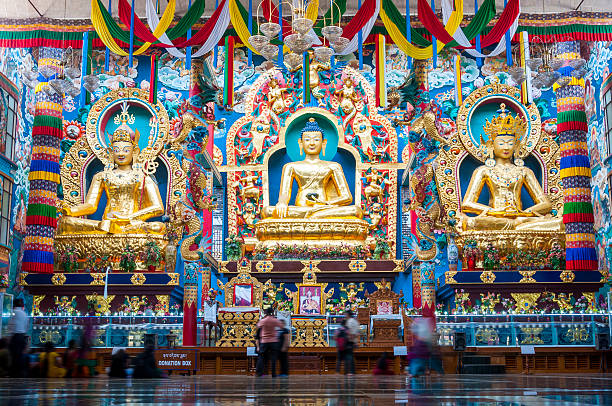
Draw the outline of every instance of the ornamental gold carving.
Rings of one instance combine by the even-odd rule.
[[[574,281],[575,277],[575,273],[569,270],[563,270],[560,275],[560,279],[565,283],[570,283]]]
[[[105,283],[105,273],[90,273],[93,279],[92,280],[90,283],[90,285],[104,285]]]
[[[517,308],[521,313],[533,313],[537,303],[538,298],[540,297],[541,293],[537,292],[538,293],[511,293],[512,298],[515,300]]]
[[[259,272],[271,272],[273,268],[273,264],[272,261],[264,260],[266,261],[260,261],[256,263],[255,267],[258,273]]]
[[[146,280],[146,276],[144,274],[140,273],[134,273],[130,279],[131,283],[134,285],[142,285],[144,284]]]
[[[170,277],[170,281],[166,284],[169,285],[179,285],[179,274],[177,273],[169,273],[168,276]]]
[[[327,320],[323,318],[317,318],[313,319],[291,319],[292,326],[296,329],[296,337],[292,340],[291,345],[293,347],[327,347],[328,343],[325,339],[325,330],[327,326]]]
[[[536,283],[536,281],[533,277],[537,271],[533,270],[522,270],[518,272],[522,275],[522,279],[518,282],[521,283]]]
[[[491,271],[487,270],[488,271],[483,271],[480,276],[481,281],[484,283],[494,283],[494,282],[496,278],[495,274]]]
[[[259,312],[253,312],[239,313],[235,312],[219,312],[218,319],[223,326],[221,338],[216,342],[216,347],[250,347],[255,346],[255,340],[256,326],[259,319]]]
[[[66,276],[62,273],[57,273],[52,276],[51,280],[54,286],[55,285],[62,285],[64,284],[66,280]]]
[[[351,271],[356,272],[362,272],[366,270],[367,265],[365,261],[361,260],[351,260],[348,266]]]
[[[445,283],[448,284],[457,284],[457,282],[454,278],[454,277],[457,273],[457,271],[446,271],[445,274]]]
[[[93,304],[95,312],[97,316],[106,314],[110,312],[111,304],[115,297],[115,295],[108,295],[106,299],[103,295],[96,294],[90,295],[85,295],[88,302]]]

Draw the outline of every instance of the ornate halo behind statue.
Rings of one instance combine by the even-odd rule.
[[[161,103],[151,104],[148,100],[148,93],[140,89],[124,88],[114,90],[106,94],[93,105],[87,119],[86,136],[87,142],[94,153],[106,167],[112,163],[108,151],[111,143],[107,136],[114,131],[108,129],[124,109],[132,116],[128,119],[136,121],[133,115],[137,111],[142,112],[143,110],[150,115],[148,119],[148,137],[144,136],[142,120],[139,126],[136,122],[135,128],[140,127],[139,153],[135,165],[139,165],[144,172],[149,173],[154,172],[153,158],[158,155],[167,140],[169,132],[169,118],[166,110]],[[121,125],[118,120],[114,125]]]
[[[523,105],[520,101],[520,91],[512,86],[496,83],[477,89],[471,93],[459,109],[457,119],[457,129],[461,142],[469,153],[481,162],[485,162],[487,158],[487,147],[480,141],[489,141],[483,129],[485,122],[479,123],[472,122],[479,119],[475,113],[482,108],[497,110],[502,102],[514,116],[520,114],[527,124],[525,133],[520,140],[520,149],[515,159],[522,159],[531,153],[540,140],[541,130],[541,119],[537,107],[533,103],[527,106]],[[492,115],[497,114],[493,111]]]

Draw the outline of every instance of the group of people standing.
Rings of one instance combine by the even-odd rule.
[[[276,377],[276,364],[278,359],[280,366],[280,376],[289,376],[288,350],[290,345],[290,333],[283,320],[278,319],[274,316],[272,307],[264,309],[264,317],[257,323],[256,340],[256,350],[258,354],[256,369],[256,376],[263,376],[269,362],[271,365],[271,371],[272,377]]]
[[[280,364],[280,376],[288,376],[289,371],[288,352],[291,334],[284,320],[275,318],[272,308],[265,308],[264,317],[257,323],[256,340],[256,350],[258,354],[256,369],[256,376],[263,376],[270,364],[272,378],[277,376],[276,362]],[[340,373],[342,364],[344,362],[344,373],[348,375],[355,374],[354,350],[358,345],[360,337],[360,327],[352,312],[348,310],[342,323],[335,336],[337,351],[336,373]]]

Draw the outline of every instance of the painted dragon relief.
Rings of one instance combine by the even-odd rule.
[[[229,232],[255,244],[256,225],[261,219],[264,205],[268,200],[268,161],[271,154],[285,147],[284,131],[290,118],[306,109],[323,112],[338,129],[338,147],[348,151],[355,160],[355,173],[354,202],[363,210],[363,218],[368,224],[368,238],[373,241],[376,237],[387,238],[395,253],[395,235],[397,211],[396,196],[397,187],[398,151],[397,135],[393,126],[386,118],[379,114],[374,102],[375,98],[371,86],[359,72],[349,67],[333,70],[323,66],[313,68],[311,63],[311,102],[304,104],[300,69],[294,72],[271,69],[262,74],[253,85],[245,99],[245,113],[228,130],[226,145],[227,166],[223,169],[228,173]],[[313,88],[313,75],[317,80]]]

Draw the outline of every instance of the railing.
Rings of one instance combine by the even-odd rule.
[[[597,345],[597,333],[610,333],[610,318],[608,314],[586,313],[584,314],[534,314],[480,315],[475,314],[467,315],[443,315],[437,316],[437,331],[440,336],[440,345],[453,345],[453,332],[465,332],[467,345],[474,347],[490,347],[494,346],[509,347],[514,347],[522,345],[551,346],[591,347]]]
[[[66,347],[73,338],[78,343],[85,331],[90,330],[93,347],[143,347],[145,334],[157,334],[157,346],[163,347],[168,345],[168,336],[174,336],[176,346],[182,345],[183,316],[64,316],[46,316],[44,317],[33,317],[31,331],[32,343],[33,347],[43,346],[45,342],[50,341],[57,347]],[[219,327],[198,318],[198,332],[197,337],[199,346],[215,346],[219,333]]]
[[[589,347],[596,346],[597,334],[610,331],[610,316],[606,314],[588,314],[533,314],[481,315],[477,314],[459,315],[437,315],[436,326],[440,345],[453,345],[453,332],[465,332],[467,345],[471,347],[516,347],[522,345],[547,346]],[[182,316],[40,316],[32,318],[31,334],[33,347],[39,347],[50,340],[58,347],[66,347],[72,339],[79,341],[84,331],[90,328],[94,347],[143,347],[145,334],[157,334],[157,344],[161,347],[168,345],[168,336],[174,336],[176,346],[182,345]],[[214,347],[223,327],[205,321],[199,316],[197,338],[199,346]],[[342,317],[327,315],[328,326],[325,330],[325,339],[330,346],[335,346],[334,336]],[[404,337],[400,327],[398,337]],[[421,316],[406,316],[410,318],[417,318]]]

